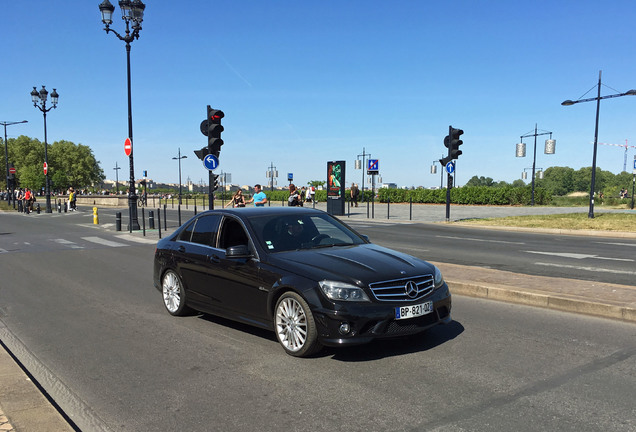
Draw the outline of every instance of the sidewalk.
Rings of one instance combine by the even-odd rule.
[[[441,269],[453,295],[476,297],[619,320],[636,323],[636,287],[568,279],[525,275],[484,268],[432,262]],[[74,430],[2,346],[0,347],[0,431],[34,432],[65,432]],[[373,210],[375,218],[367,218],[367,207],[352,208],[349,217],[345,207],[345,215],[339,217],[345,221],[385,223],[445,222],[445,206],[410,206],[406,204],[393,204],[389,207],[385,204],[375,204]],[[545,214],[586,212],[588,208],[452,206],[450,219],[455,221],[466,218],[499,217],[526,214]],[[571,234],[636,238],[636,233],[605,233],[558,230],[558,234]],[[158,231],[146,231],[146,241],[158,240]],[[315,207],[325,211],[326,205],[322,202]],[[142,233],[137,231],[129,235],[142,238]],[[599,213],[606,210],[596,208]],[[373,213],[369,207],[369,217]],[[636,214],[633,210],[624,211]]]

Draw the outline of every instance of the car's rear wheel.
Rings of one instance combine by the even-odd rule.
[[[183,316],[190,312],[190,309],[185,305],[186,301],[186,294],[181,280],[177,273],[172,270],[168,270],[163,276],[162,281],[162,290],[163,302],[166,309],[171,315],[178,316]]]
[[[303,357],[311,355],[321,349],[321,345],[317,339],[317,330],[313,315],[306,301],[299,295],[293,292],[287,292],[281,296],[276,305],[275,312],[275,331],[278,340],[288,354],[298,357]]]

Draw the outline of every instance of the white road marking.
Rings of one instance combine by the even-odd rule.
[[[619,274],[636,275],[636,271],[617,270],[607,269],[596,267],[590,267],[567,265],[563,265],[551,263],[547,263],[535,262],[534,264],[536,265],[554,267],[577,270],[597,272],[603,272],[608,273]]]
[[[512,242],[508,241],[490,240],[486,239],[470,238],[463,237],[449,236],[439,236],[435,236],[439,238],[444,238],[462,240],[466,240],[482,242],[498,243],[507,244],[520,244],[522,245],[526,243],[524,242]]]
[[[595,243],[604,244],[612,245],[625,246],[636,247],[636,243],[634,244],[627,243],[609,242],[597,242]]]
[[[604,260],[620,261],[633,262],[633,259],[616,258],[606,257],[602,257],[595,255],[588,254],[566,253],[549,252],[539,251],[523,251],[529,253],[546,255],[577,259],[586,259],[590,258]]]
[[[99,244],[112,247],[118,247],[129,246],[125,244],[108,240],[98,237],[82,237],[82,239],[88,241]]]
[[[114,236],[123,240],[125,240],[139,243],[150,244],[156,244],[158,240],[154,240],[149,238],[142,237],[138,237],[128,234],[124,234],[120,235]]]
[[[76,244],[76,243],[70,241],[65,239],[51,239],[51,241],[67,246],[68,246],[73,249],[82,249],[85,247]]]

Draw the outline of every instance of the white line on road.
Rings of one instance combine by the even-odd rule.
[[[633,262],[633,259],[617,258],[606,257],[602,257],[595,255],[586,254],[568,253],[547,252],[541,251],[523,251],[527,253],[538,254],[561,257],[577,259],[586,259],[590,258],[603,260],[620,261]]]
[[[627,246],[636,247],[636,243],[634,244],[627,243],[609,242],[597,242],[595,243],[603,244],[614,245],[623,246]]]
[[[563,265],[551,263],[547,263],[535,262],[535,265],[555,267],[569,269],[588,271],[599,272],[604,272],[608,273],[619,274],[636,275],[636,271],[617,270],[607,269],[596,267],[590,267],[567,265]]]
[[[114,236],[116,237],[125,240],[130,241],[147,244],[156,244],[158,240],[154,240],[149,238],[142,237],[138,237],[128,234],[123,234],[121,235]]]
[[[70,241],[65,239],[51,239],[51,241],[67,246],[68,246],[73,249],[82,249],[85,247],[76,244],[76,243]]]
[[[435,237],[442,238],[444,238],[462,240],[466,240],[484,242],[496,243],[509,244],[518,244],[522,245],[526,243],[522,242],[512,242],[508,241],[492,240],[485,239],[471,238],[462,237],[450,236],[441,236],[439,235]]]
[[[129,246],[125,244],[108,240],[98,237],[82,237],[82,239],[88,241],[99,244],[112,247],[118,247]]]

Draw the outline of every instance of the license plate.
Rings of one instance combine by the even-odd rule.
[[[425,315],[431,313],[433,310],[433,301],[429,301],[424,303],[420,304],[402,307],[395,307],[395,318],[399,320],[400,319],[405,319],[412,318]]]

